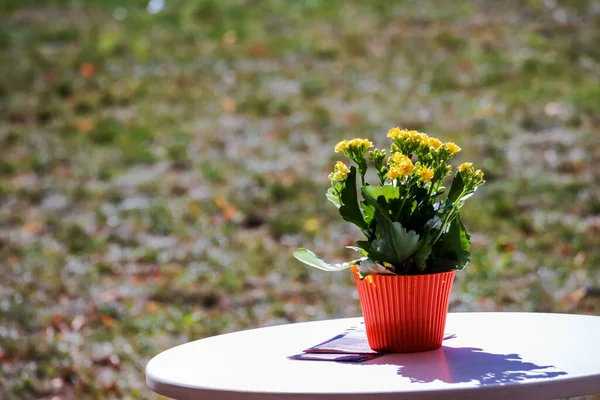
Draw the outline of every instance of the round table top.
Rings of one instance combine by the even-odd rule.
[[[359,363],[323,361],[293,360],[288,357],[329,339],[362,322],[362,318],[354,318],[291,324],[244,331],[211,337],[172,348],[154,357],[146,367],[146,382],[154,392],[177,399],[275,399],[312,399],[429,398],[462,399],[472,397],[491,399],[518,398],[559,398],[600,392],[600,317],[579,315],[532,313],[449,313],[446,326],[446,338],[441,349],[427,352],[407,354],[391,354]]]

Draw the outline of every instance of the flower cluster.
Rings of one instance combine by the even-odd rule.
[[[333,183],[345,181],[347,177],[350,170],[347,165],[340,161],[337,161],[333,172],[329,174],[329,178],[332,182]]]
[[[362,139],[356,138],[349,141],[348,140],[344,140],[340,142],[336,145],[334,150],[336,153],[341,152],[347,157],[358,164],[365,156],[365,154],[369,148],[373,147],[373,143],[367,139]]]
[[[369,152],[369,158],[371,162],[377,171],[380,182],[383,182],[385,179],[385,174],[383,166],[387,153],[385,149],[382,150],[376,149]]]
[[[414,154],[423,159],[428,154],[432,154],[432,159],[440,157],[447,160],[461,150],[456,144],[449,142],[444,144],[438,138],[430,137],[425,133],[419,132],[415,130],[400,129],[396,127],[389,130],[387,136],[392,139],[395,149],[402,153],[407,155]]]
[[[369,148],[373,147],[373,143],[367,139],[356,138],[351,140],[344,140],[340,142],[335,146],[334,150],[336,153],[341,152],[348,158],[357,164],[360,175],[363,183],[365,182],[365,174],[368,167],[367,166],[365,155]]]
[[[356,243],[355,249],[364,257],[347,263],[331,266],[306,249],[299,249],[294,255],[300,260],[315,267],[327,270],[338,270],[352,267],[358,269],[363,277],[375,273],[406,275],[438,272],[462,268],[469,262],[469,237],[459,217],[459,211],[465,202],[484,181],[482,171],[474,169],[471,163],[462,163],[455,172],[450,189],[444,199],[439,197],[445,193],[444,180],[452,174],[452,167],[448,162],[462,149],[453,142],[444,142],[419,131],[393,128],[386,135],[392,142],[389,153],[384,149],[372,149],[373,143],[367,139],[342,140],[335,147],[335,152],[343,154],[357,165],[349,167],[339,160],[329,176],[332,185],[327,194],[327,199],[336,205],[343,219],[356,225],[367,239]],[[377,173],[380,185],[372,185],[366,182],[365,177],[368,167],[368,160]],[[362,183],[358,192],[356,184],[359,175]]]
[[[452,173],[452,166],[446,163],[462,149],[453,142],[443,142],[436,138],[415,130],[400,129],[396,127],[388,130],[387,137],[392,138],[391,153],[385,164],[386,150],[375,149],[369,152],[368,157],[377,172],[382,185],[389,181],[392,185],[403,184],[410,186],[417,183],[420,187],[427,186],[437,192],[441,187],[441,181]],[[356,139],[340,141],[334,149],[336,153],[341,152],[348,158],[356,163],[364,182],[364,174],[366,170],[366,151],[374,145],[369,139]],[[458,170],[464,182],[472,188],[483,184],[483,171],[472,169],[472,163],[462,163]],[[349,170],[345,164],[338,162],[329,177],[332,182],[340,182],[347,177]],[[413,159],[419,160],[413,164]]]
[[[433,178],[434,174],[433,170],[430,169],[425,166],[421,166],[421,168],[419,170],[419,175],[424,183],[428,183]]]
[[[389,169],[387,173],[387,178],[393,181],[401,177],[407,177],[413,172],[415,167],[410,158],[404,154],[400,152],[395,152],[389,157],[388,161],[388,165]]]
[[[465,183],[476,186],[483,184],[484,182],[483,178],[484,174],[480,169],[475,170],[472,166],[472,163],[463,163],[458,167],[458,171],[461,175],[462,178]]]

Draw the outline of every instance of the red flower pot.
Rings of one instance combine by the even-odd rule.
[[[381,352],[404,353],[434,350],[441,347],[443,338],[451,290],[456,271],[423,275],[402,276],[370,275],[371,279],[360,280],[357,274],[355,274],[358,291],[364,318],[369,345],[373,350]]]

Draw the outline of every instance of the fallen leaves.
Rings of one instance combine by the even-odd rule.
[[[219,207],[221,214],[226,222],[239,222],[241,215],[238,209],[233,205],[222,195],[217,195],[214,200],[215,204]]]
[[[235,113],[237,106],[236,102],[233,98],[229,97],[224,97],[222,101],[222,106],[223,110],[227,113]]]
[[[92,118],[79,118],[81,119],[76,119],[74,122],[75,127],[78,132],[86,134],[90,132],[95,128],[96,124],[95,120]]]
[[[30,236],[37,235],[43,231],[44,229],[44,225],[41,221],[35,220],[30,220],[23,226],[22,230],[26,235]]]
[[[222,44],[226,46],[230,46],[236,43],[237,39],[237,35],[235,31],[231,30],[229,30],[223,35],[221,40]]]
[[[267,47],[265,43],[259,42],[261,43],[253,43],[249,48],[249,54],[253,57],[262,57],[266,55],[267,53]]]
[[[79,68],[79,72],[82,77],[87,78],[93,77],[96,73],[96,66],[90,62],[85,62],[81,64]]]
[[[71,323],[71,327],[73,331],[78,332],[84,327],[87,322],[87,318],[85,316],[81,315],[77,315],[72,321]]]

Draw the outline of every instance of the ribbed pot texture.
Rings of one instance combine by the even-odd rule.
[[[396,276],[372,275],[372,284],[366,279],[361,281],[355,273],[356,282],[364,318],[369,345],[374,351],[393,353],[407,353],[434,350],[441,347],[443,338],[451,290],[456,271],[442,273],[410,276]]]

